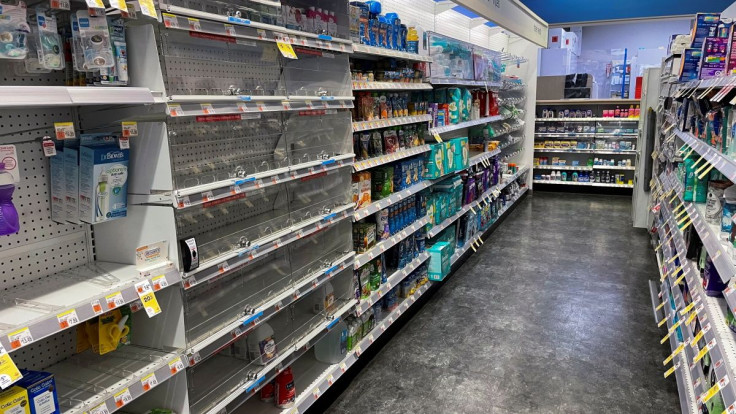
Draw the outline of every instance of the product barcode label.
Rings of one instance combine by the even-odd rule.
[[[74,126],[73,122],[58,122],[54,124],[55,134],[57,140],[72,139],[76,137]]]
[[[33,343],[34,340],[28,327],[19,330],[7,335],[11,346],[11,349],[15,350]]]
[[[147,391],[159,384],[158,383],[155,373],[151,373],[146,376],[142,378],[141,383],[144,391]]]
[[[195,31],[201,31],[201,27],[199,19],[192,18],[188,18],[188,21],[189,29]]]
[[[178,357],[168,363],[170,370],[171,374],[173,375],[180,371],[184,369],[185,366],[181,360],[182,359]]]
[[[132,401],[133,399],[128,388],[127,388],[123,390],[114,395],[114,399],[116,407],[120,408],[126,405]]]
[[[101,404],[93,408],[89,411],[89,414],[110,414],[105,402]]]
[[[71,310],[58,314],[57,317],[60,329],[66,329],[79,323],[79,319],[75,309],[71,309]]]
[[[108,311],[124,305],[125,303],[124,299],[121,293],[122,292],[116,292],[112,294],[105,297]]]

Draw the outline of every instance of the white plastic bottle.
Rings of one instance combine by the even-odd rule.
[[[315,358],[323,363],[334,364],[338,363],[343,359],[344,359],[347,352],[347,348],[349,331],[347,326],[343,321],[339,321],[319,342],[315,343]]]
[[[334,311],[335,303],[334,289],[331,283],[327,282],[325,285],[317,289],[312,295],[312,307],[313,313],[318,314],[325,312],[329,314]]]
[[[248,355],[250,360],[261,365],[265,365],[277,356],[277,349],[273,330],[268,323],[263,323],[247,336],[247,341]]]

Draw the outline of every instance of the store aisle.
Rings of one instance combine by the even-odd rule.
[[[656,262],[644,230],[634,230],[630,224],[630,197],[546,193],[538,192],[524,200],[491,237],[376,356],[331,407],[329,413],[617,413],[680,413],[675,379],[663,379],[662,361],[666,356],[665,347],[658,343],[664,332],[657,329],[653,321],[647,281],[657,276]]]

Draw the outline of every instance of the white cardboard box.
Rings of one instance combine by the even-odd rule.
[[[581,42],[577,35],[573,32],[568,32],[561,28],[551,29],[550,28],[548,36],[548,49],[570,49],[575,56],[579,56],[581,52]]]

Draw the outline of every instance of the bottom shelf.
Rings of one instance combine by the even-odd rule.
[[[533,180],[533,184],[540,184],[563,185],[580,186],[601,187],[624,188],[634,188],[634,184],[623,184],[607,183],[585,182],[562,181],[546,180]]]

